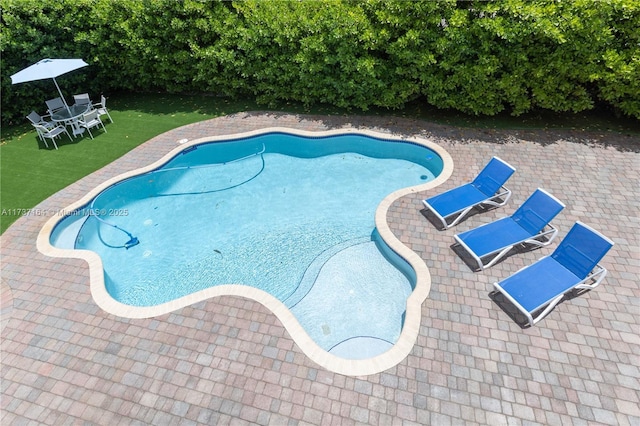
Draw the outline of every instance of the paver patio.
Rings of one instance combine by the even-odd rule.
[[[170,131],[147,142],[115,162],[73,184],[41,203],[35,213],[17,220],[1,237],[1,424],[368,424],[588,424],[639,425],[640,417],[640,138],[628,135],[537,131],[500,131],[461,129],[408,119],[385,117],[324,117],[255,112],[217,118]],[[140,320],[115,317],[100,310],[90,298],[88,268],[82,260],[45,257],[35,249],[36,236],[50,213],[65,207],[107,179],[160,158],[181,139],[237,133],[267,127],[287,127],[313,131],[347,127],[366,128],[396,136],[422,136],[442,145],[452,156],[455,168],[451,179],[434,191],[402,197],[392,205],[388,217],[392,231],[427,262],[432,278],[431,294],[422,307],[421,333],[410,355],[402,363],[378,375],[349,377],[323,370],[307,358],[295,345],[275,316],[258,303],[238,297],[223,297],[203,302],[160,317]],[[489,296],[491,284],[552,251],[558,243],[529,252],[519,252],[483,272],[473,272],[451,248],[454,234],[509,214],[540,186],[567,204],[553,223],[560,228],[559,239],[580,219],[616,242],[602,263],[610,273],[597,289],[562,303],[534,328],[522,328],[501,308],[507,306]],[[422,214],[421,198],[471,180],[494,154],[518,168],[508,185],[515,194],[505,207],[473,216],[450,230],[438,231]]]

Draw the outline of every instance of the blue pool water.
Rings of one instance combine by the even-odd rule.
[[[442,170],[442,161],[437,154],[419,145],[406,142],[380,140],[360,135],[308,138],[280,133],[273,133],[244,139],[196,145],[176,156],[159,169],[123,181],[106,189],[78,214],[70,217],[57,226],[51,238],[53,245],[83,249],[97,252],[102,259],[107,290],[115,300],[134,306],[153,306],[219,284],[244,284],[265,290],[287,305],[313,340],[326,350],[339,354],[354,353],[349,347],[366,338],[368,350],[352,357],[367,357],[385,350],[395,342],[401,331],[404,311],[415,280],[412,269],[382,242],[375,231],[374,216],[378,204],[390,193],[400,188],[422,184],[434,178]]]

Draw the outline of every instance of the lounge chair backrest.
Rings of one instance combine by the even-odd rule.
[[[565,206],[564,204],[550,194],[539,188],[511,215],[512,219],[532,235],[538,234]]]
[[[490,161],[478,175],[471,184],[488,196],[493,196],[499,190],[515,171],[515,168],[497,157],[493,157]]]
[[[567,235],[556,249],[550,256],[581,279],[585,279],[614,244],[613,242],[603,235],[584,224],[578,221],[576,222]]]

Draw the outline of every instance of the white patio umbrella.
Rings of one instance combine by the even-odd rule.
[[[69,108],[56,80],[56,77],[89,65],[81,59],[43,59],[38,62],[10,76],[13,84],[52,78],[54,82],[62,100],[69,111]]]

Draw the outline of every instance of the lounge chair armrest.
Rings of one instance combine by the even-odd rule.
[[[555,239],[558,234],[558,229],[550,224],[546,224],[544,229],[533,238],[526,240],[525,243],[532,244],[539,246],[545,246],[551,243]],[[537,239],[542,237],[548,237],[547,241],[540,241]]]
[[[542,236],[546,236],[551,233],[556,234],[558,233],[558,229],[552,225],[551,224],[547,224],[543,229],[543,231],[539,234]]]
[[[586,289],[591,290],[597,287],[605,277],[607,273],[607,269],[598,264],[594,269],[580,284],[575,287],[577,289]],[[590,284],[586,283],[589,281],[594,281]]]
[[[505,186],[501,186],[496,194],[496,196],[506,196],[510,197],[512,192],[512,191]]]
[[[493,205],[497,207],[499,206],[503,206],[507,203],[510,198],[512,194],[512,191],[506,187],[505,186],[501,186],[497,192],[492,196],[490,200],[485,201],[484,204],[488,204]],[[501,202],[493,201],[492,200],[496,198],[504,198]]]
[[[458,212],[456,212],[445,217],[440,214],[435,208],[429,204],[427,200],[421,200],[424,207],[431,211],[442,224],[444,230],[448,229],[454,226],[466,217],[467,213],[473,209],[475,205],[470,206]],[[447,223],[447,219],[452,217],[456,217],[451,223]]]
[[[603,279],[606,275],[607,271],[604,267],[597,265],[595,269],[581,282],[584,284],[579,284],[575,286],[573,290],[581,290],[579,289],[591,290],[598,286]],[[531,325],[534,325],[548,315],[563,298],[564,298],[565,294],[561,294],[550,302],[545,309],[530,320]],[[596,280],[591,284],[585,283],[590,280]]]

